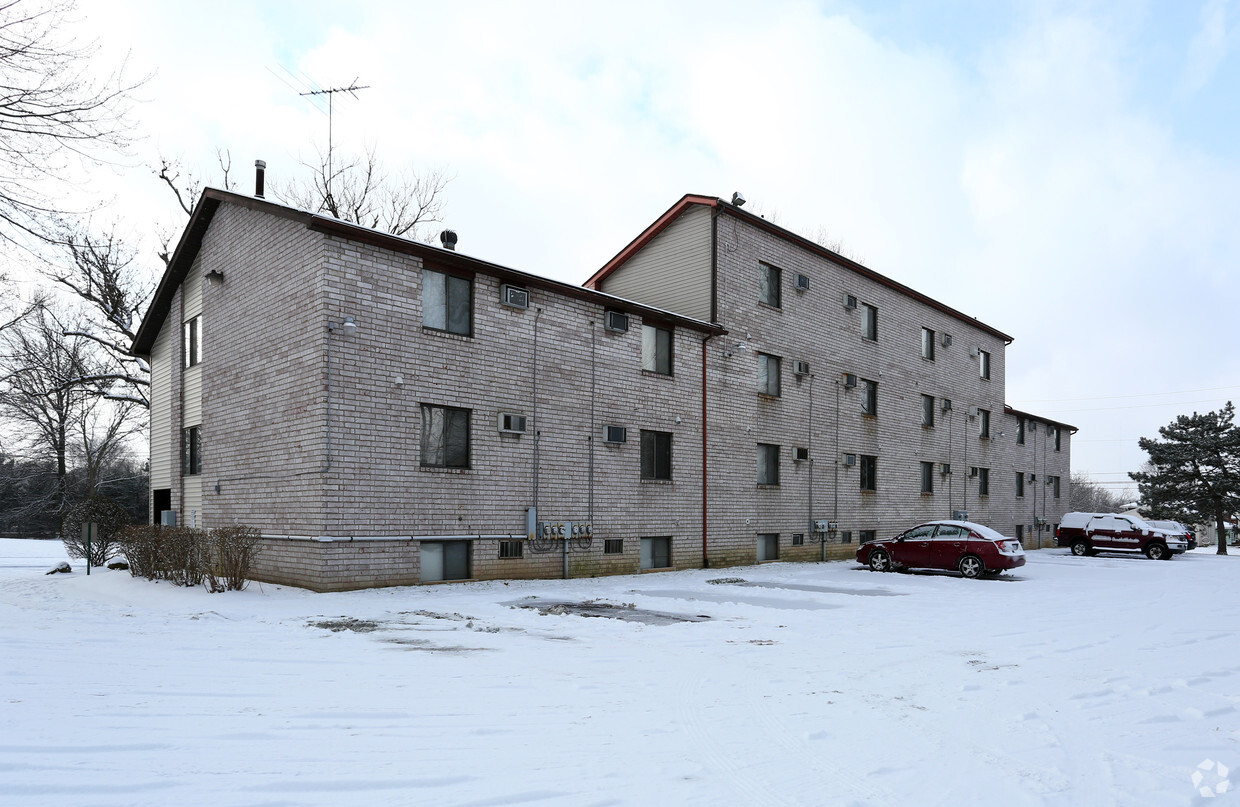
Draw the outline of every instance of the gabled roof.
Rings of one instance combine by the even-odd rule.
[[[1006,343],[1012,343],[1012,337],[936,300],[837,253],[815,242],[781,227],[717,197],[689,194],[683,197],[589,278],[583,285],[590,288],[597,288],[600,283],[626,263],[629,259],[694,205],[708,206],[718,215],[731,215],[749,224],[779,237],[868,279],[897,291],[919,302],[1001,339]]]
[[[726,330],[716,325],[584,287],[509,268],[450,250],[262,199],[208,187],[203,193],[190,218],[139,328],[130,351],[134,355],[149,356],[157,336],[170,311],[176,291],[185,280],[197,256],[210,223],[221,204],[233,204],[302,223],[309,230],[428,259],[439,266],[490,275],[521,286],[540,289],[675,326],[687,327],[709,334],[724,334]]]
[[[1075,434],[1079,429],[1075,426],[1057,421],[1038,415],[1014,409],[1013,407],[1005,404],[1004,409],[1005,413],[1019,417],[1044,423],[1050,425],[1060,427],[1068,430]]]

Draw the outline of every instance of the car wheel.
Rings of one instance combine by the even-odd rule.
[[[1166,546],[1157,542],[1153,542],[1147,545],[1145,552],[1149,558],[1155,560],[1169,558],[1170,554]]]
[[[1087,541],[1083,540],[1079,540],[1072,543],[1071,550],[1072,554],[1076,556],[1084,556],[1089,554],[1089,545]]]
[[[872,571],[881,572],[886,572],[892,569],[890,558],[886,552],[882,550],[876,550],[871,553],[869,560],[869,567]]]
[[[985,571],[985,567],[982,561],[977,556],[971,555],[967,555],[960,559],[958,565],[958,569],[964,577],[972,579],[980,577]]]

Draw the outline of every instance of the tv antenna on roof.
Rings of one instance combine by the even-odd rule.
[[[300,93],[301,96],[315,96],[326,95],[328,100],[329,137],[327,157],[327,171],[324,184],[325,188],[325,197],[324,204],[332,215],[337,215],[335,201],[332,195],[333,165],[333,148],[332,101],[334,94],[346,92],[357,98],[357,91],[370,88],[369,85],[357,86],[356,79],[348,86],[314,90]]]

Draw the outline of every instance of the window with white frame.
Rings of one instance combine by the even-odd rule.
[[[981,379],[988,380],[991,378],[991,371],[990,362],[991,356],[989,352],[984,350],[979,350],[979,373]]]
[[[201,316],[196,316],[183,323],[183,346],[184,368],[196,366],[201,360]]]

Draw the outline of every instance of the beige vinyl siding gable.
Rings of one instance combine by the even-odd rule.
[[[711,320],[711,209],[696,204],[655,237],[601,283],[600,291],[701,320]]]

